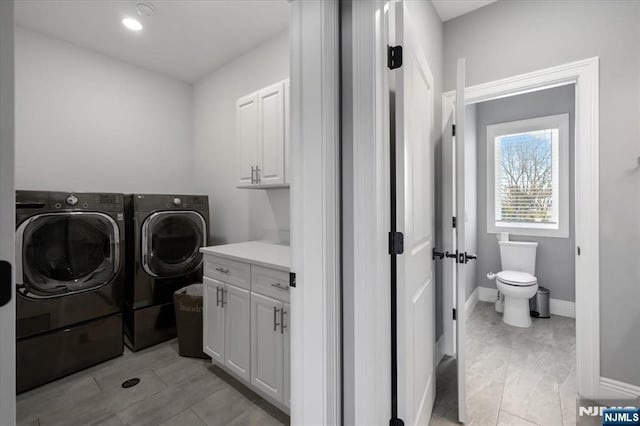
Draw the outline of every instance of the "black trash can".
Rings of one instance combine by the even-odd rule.
[[[179,350],[179,356],[198,358],[211,358],[202,351],[203,345],[203,286],[200,282],[182,288],[174,293],[174,301]]]

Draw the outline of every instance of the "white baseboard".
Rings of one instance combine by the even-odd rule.
[[[472,293],[467,299],[465,303],[465,317],[468,318],[471,314],[475,308],[479,300],[479,287],[476,287]]]
[[[640,386],[638,386],[603,377],[600,377],[600,399],[634,399],[640,397]]]
[[[495,303],[497,299],[498,290],[493,288],[488,288],[479,286],[478,289],[479,300],[481,301]]]
[[[572,318],[575,318],[575,302],[571,302],[557,299],[550,299],[550,312],[555,315]]]
[[[572,318],[575,318],[575,302],[571,302],[557,299],[550,299],[549,305],[550,313],[554,315]],[[493,288],[478,287],[479,293],[478,291],[479,300],[481,301],[494,303],[497,299],[498,290]]]
[[[444,335],[442,335],[437,341],[434,348],[434,369],[437,368],[437,367],[444,357],[445,356],[444,349]]]

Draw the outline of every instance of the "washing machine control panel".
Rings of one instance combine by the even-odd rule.
[[[71,195],[66,196],[65,200],[66,204],[70,206],[74,206],[78,204],[79,200],[77,196],[73,194],[69,194]]]

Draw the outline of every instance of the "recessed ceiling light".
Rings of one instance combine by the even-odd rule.
[[[133,31],[139,31],[143,29],[143,27],[141,23],[137,19],[127,17],[129,18],[125,18],[122,20],[122,24],[127,28]]]

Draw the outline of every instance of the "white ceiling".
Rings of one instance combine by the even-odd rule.
[[[216,69],[250,49],[288,29],[288,4],[286,0],[150,0],[156,12],[150,18],[137,15],[135,0],[17,0],[16,5],[16,20],[19,25],[148,69],[186,81],[192,82]],[[144,26],[143,30],[136,33],[125,28],[120,21],[127,16],[137,17]]]
[[[495,2],[496,0],[432,0],[433,3],[442,21],[444,22]]]

